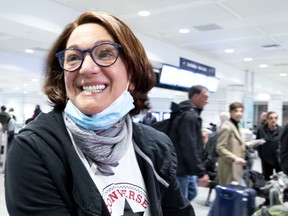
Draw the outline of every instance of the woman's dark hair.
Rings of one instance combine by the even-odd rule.
[[[240,102],[234,102],[230,104],[229,107],[229,112],[233,111],[239,108],[242,108],[244,111],[244,107],[242,103]]]
[[[65,49],[68,40],[73,31],[80,25],[90,23],[95,23],[100,25],[107,30],[115,42],[121,44],[120,55],[124,62],[131,82],[135,85],[135,89],[131,92],[130,92],[134,99],[135,108],[129,112],[132,115],[138,114],[142,109],[147,109],[146,105],[148,100],[147,93],[155,85],[155,77],[154,73],[143,46],[127,25],[117,18],[104,12],[86,12],[81,15],[73,22],[67,26],[58,38],[52,47],[47,59],[45,71],[45,76],[44,91],[53,107],[59,110],[64,110],[66,105],[67,99],[64,80],[64,72],[55,56],[56,53]]]

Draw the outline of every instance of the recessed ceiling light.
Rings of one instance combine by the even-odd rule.
[[[262,68],[267,68],[269,66],[266,64],[260,64],[259,67]]]
[[[287,75],[287,73],[280,73],[279,76],[282,77],[286,77]]]
[[[256,96],[257,100],[265,101],[269,101],[270,99],[270,95],[266,93],[261,93]]]
[[[253,58],[247,57],[242,60],[246,61],[253,61]]]
[[[138,14],[140,16],[149,16],[151,13],[148,11],[139,11]]]
[[[190,32],[190,30],[188,29],[179,29],[179,33],[186,34]]]
[[[33,53],[35,51],[32,49],[26,49],[25,52],[28,53]]]
[[[234,49],[228,48],[230,49],[225,49],[224,52],[227,53],[234,53]]]

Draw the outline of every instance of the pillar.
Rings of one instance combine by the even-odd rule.
[[[271,111],[275,111],[278,115],[278,122],[276,122],[280,125],[282,125],[283,117],[282,118],[283,114],[283,106],[282,95],[270,95],[270,100],[268,102],[268,112]]]
[[[234,102],[239,102],[243,103],[244,95],[244,85],[239,84],[235,85],[229,85],[227,86],[226,97],[226,110],[222,110],[228,112],[229,110],[229,105]]]

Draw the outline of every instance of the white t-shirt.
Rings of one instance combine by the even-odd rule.
[[[109,211],[111,216],[124,216],[129,213],[133,213],[136,215],[137,212],[144,216],[150,216],[149,203],[144,181],[137,161],[133,145],[132,140],[130,141],[128,150],[127,151],[123,158],[119,160],[119,165],[115,167],[111,167],[115,174],[110,176],[103,176],[100,172],[96,172],[97,168],[96,164],[93,163],[91,166],[82,152],[77,146],[74,141],[71,135],[69,130],[68,130],[74,146],[79,156],[86,168],[103,198]]]

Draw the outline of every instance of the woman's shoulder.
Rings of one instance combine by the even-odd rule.
[[[231,131],[232,129],[233,124],[229,121],[227,121],[223,123],[219,132],[224,132],[222,131],[228,132],[226,131]]]
[[[20,130],[18,135],[15,137],[17,140],[17,136],[23,140],[26,136],[26,140],[33,139],[33,140],[37,139],[42,140],[46,140],[49,138],[55,137],[63,135],[63,131],[65,131],[65,126],[62,114],[63,113],[59,112],[52,111],[48,113],[41,113],[36,119],[29,122],[25,127]]]
[[[134,123],[133,128],[133,138],[138,146],[142,149],[147,152],[151,152],[153,154],[160,154],[157,156],[162,157],[173,157],[175,156],[174,151],[175,151],[174,146],[171,141],[169,137],[164,133],[157,130],[156,129],[149,126],[137,123]]]
[[[166,176],[168,171],[170,177],[171,172],[176,172],[177,159],[174,147],[169,137],[165,134],[149,126],[138,123],[133,123],[133,138],[136,144],[139,148],[141,152],[145,154],[151,161],[154,165],[154,167],[158,167],[159,169],[158,171]]]

